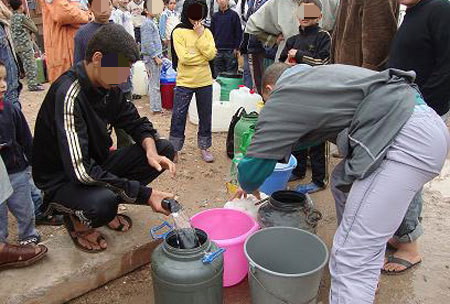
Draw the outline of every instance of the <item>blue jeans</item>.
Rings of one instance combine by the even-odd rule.
[[[401,224],[395,233],[394,238],[398,241],[402,243],[407,243],[412,242],[416,240],[423,234],[423,230],[420,222],[420,218],[422,210],[423,200],[421,191],[419,191],[414,197],[409,206],[405,216]]]
[[[243,57],[244,57],[244,61],[243,76],[244,85],[249,88],[253,88],[253,85],[252,76],[250,71],[249,56],[248,54],[244,54]]]
[[[222,73],[229,73],[236,74],[238,69],[238,64],[236,56],[233,50],[219,50],[215,59],[214,60],[214,79]]]
[[[174,97],[174,101],[169,141],[173,144],[175,151],[181,151],[184,144],[185,136],[185,129],[188,110],[191,100],[195,92],[197,105],[199,120],[198,143],[198,147],[203,150],[208,149],[212,144],[212,135],[211,131],[212,125],[212,85],[204,87],[196,88],[179,87],[179,86],[175,87]]]
[[[6,202],[0,205],[0,242],[5,242],[8,236],[8,209],[15,217],[18,223],[19,241],[25,241],[32,238],[41,238],[35,227],[35,223],[34,206],[31,195],[31,186],[30,181],[31,177],[31,173],[28,169],[21,172],[8,175],[13,189],[13,193]]]
[[[31,187],[31,195],[34,206],[35,217],[38,218],[42,216],[43,216],[43,210],[41,210],[41,208],[43,204],[43,198],[41,190],[37,188],[31,176],[31,167],[29,168],[30,176],[30,180],[29,180]]]

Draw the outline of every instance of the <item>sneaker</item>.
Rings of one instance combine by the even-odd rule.
[[[289,179],[289,183],[290,182],[301,180],[305,178],[304,174],[303,176],[297,176],[296,174],[292,173]]]
[[[29,87],[29,91],[35,92],[40,91],[46,90],[45,89],[43,86],[39,85],[38,85],[36,86]]]
[[[138,100],[142,98],[142,96],[136,94],[132,94],[132,100]]]
[[[303,184],[298,186],[295,191],[299,192],[300,193],[305,194],[314,193],[322,190],[326,187],[321,187],[317,185],[314,183],[310,183],[308,184]]]
[[[37,246],[41,241],[41,237],[39,236],[33,236],[35,237],[31,237],[24,240],[21,240],[19,243],[20,246],[29,246],[27,245]]]
[[[205,162],[210,163],[214,162],[214,157],[212,153],[207,150],[201,150],[201,152],[202,158]]]

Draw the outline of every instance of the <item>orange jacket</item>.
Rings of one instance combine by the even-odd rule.
[[[46,56],[47,71],[49,80],[51,82],[55,81],[58,77],[71,67],[73,62],[74,46],[74,37],[79,27],[83,24],[88,23],[89,19],[89,13],[80,9],[80,2],[72,2],[69,0],[39,0],[42,9],[43,19],[44,44]]]

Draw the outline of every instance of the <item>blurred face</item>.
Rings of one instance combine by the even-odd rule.
[[[410,7],[412,7],[419,3],[422,0],[399,0],[399,3],[404,5],[409,8]]]
[[[109,19],[111,15],[112,6],[110,1],[108,0],[93,0],[90,10],[93,12],[95,19],[96,22],[103,23],[108,23]]]
[[[123,8],[126,8],[129,3],[129,0],[118,0],[119,6]]]
[[[4,65],[0,65],[0,100],[3,100],[5,94],[7,90],[7,78],[6,80],[7,75],[6,68]]]
[[[321,12],[319,7],[318,7],[313,3],[302,3],[299,7],[297,15],[298,15],[299,22],[302,27],[307,27],[312,26],[318,24],[322,16]]]
[[[161,0],[145,0],[146,2],[144,6],[144,9],[145,7],[148,13],[149,13],[154,17],[159,14],[164,10],[164,2]]]
[[[92,58],[92,62],[88,64],[91,65],[92,75],[91,81],[93,82],[95,86],[104,88],[109,89],[127,81],[127,80],[130,75],[130,63],[126,59],[119,55],[114,54],[112,55],[104,55],[100,52],[95,52]]]
[[[172,1],[169,1],[168,5],[168,9],[172,11],[175,10],[176,5],[176,1],[174,0],[170,0]]]
[[[229,3],[229,0],[217,0],[217,2],[220,8],[223,9],[227,8]]]

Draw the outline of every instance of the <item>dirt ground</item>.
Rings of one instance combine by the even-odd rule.
[[[382,276],[376,303],[384,304],[405,303],[424,303],[429,304],[448,303],[448,295],[450,291],[450,249],[448,233],[450,229],[450,201],[443,201],[433,192],[428,191],[425,197],[423,216],[425,234],[420,240],[423,263],[416,269],[401,276]],[[175,193],[186,207],[190,216],[203,209],[223,206],[228,197],[225,186],[229,173],[230,162],[225,153],[225,144],[226,134],[214,133],[212,150],[216,158],[214,164],[206,164],[201,160],[196,144],[196,127],[188,122],[186,143],[180,162],[177,166],[177,178],[172,178],[166,173],[152,185],[155,189]],[[152,286],[149,266],[145,266],[100,288],[69,302],[70,304],[105,303],[153,303],[152,294]],[[329,189],[313,195],[315,205],[323,214],[323,220],[319,223],[318,234],[330,248],[336,225],[334,205]],[[170,124],[170,112],[160,115],[151,115],[147,96],[134,102],[141,114],[149,117],[163,136],[168,136]],[[23,110],[32,129],[45,93],[28,92],[24,89],[21,99]],[[247,283],[243,282],[238,287],[225,289],[225,304],[251,303]],[[330,281],[327,269],[321,285],[319,299],[320,303],[327,303],[328,292]],[[45,239],[64,232],[64,228],[38,227]],[[15,231],[15,223],[11,220],[10,228]],[[330,169],[336,164],[337,160],[332,159]]]

